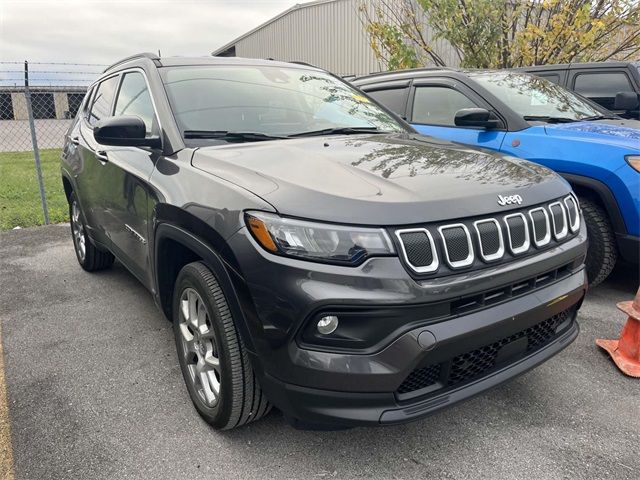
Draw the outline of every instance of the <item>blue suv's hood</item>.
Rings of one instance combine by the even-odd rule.
[[[547,135],[557,137],[570,137],[577,140],[590,141],[618,146],[640,151],[640,121],[632,120],[604,120],[600,121],[593,121],[558,124],[546,124],[545,128]]]

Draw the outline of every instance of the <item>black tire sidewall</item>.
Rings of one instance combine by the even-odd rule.
[[[198,270],[192,265],[188,265],[181,270],[176,282],[173,299],[173,329],[180,368],[191,399],[200,415],[209,423],[217,428],[225,428],[231,414],[233,399],[233,380],[231,376],[231,358],[224,330],[220,320],[219,308],[209,289],[208,285]],[[220,394],[216,406],[210,407],[203,403],[189,377],[182,347],[181,334],[179,327],[180,320],[179,311],[182,292],[189,287],[197,291],[207,307],[215,335],[216,345],[220,362],[221,376]]]
[[[609,218],[605,210],[597,204],[585,198],[580,198],[581,205],[584,219],[587,229],[587,235],[589,240],[589,244],[586,261],[587,274],[591,288],[599,285],[609,274],[615,265],[617,258],[617,248],[614,234],[610,222]]]

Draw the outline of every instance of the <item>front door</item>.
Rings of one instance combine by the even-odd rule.
[[[422,134],[499,151],[506,133],[502,130],[487,130],[455,126],[454,120],[456,111],[466,108],[486,108],[490,111],[490,107],[479,101],[464,85],[448,80],[435,79],[415,84],[414,94],[411,103],[410,122],[415,129]]]
[[[149,233],[149,221],[148,208],[149,186],[148,180],[158,157],[158,153],[149,149],[134,147],[111,147],[104,148],[106,158],[102,178],[104,183],[102,187],[108,196],[104,213],[112,250],[116,255],[147,287],[151,286],[148,239]],[[159,128],[144,73],[139,70],[133,70],[122,74],[121,83],[114,104],[113,116],[132,115],[140,117],[145,122],[147,135],[158,134]]]

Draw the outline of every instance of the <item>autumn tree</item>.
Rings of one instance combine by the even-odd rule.
[[[531,65],[610,60],[637,60],[640,53],[640,0],[361,0],[360,11],[374,53],[389,69],[408,68],[426,65],[446,66],[447,62],[442,53],[445,44],[452,49],[460,66],[475,68],[506,68]]]

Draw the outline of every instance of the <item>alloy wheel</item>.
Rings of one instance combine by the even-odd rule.
[[[78,257],[83,263],[86,255],[86,236],[84,226],[80,217],[80,210],[76,200],[74,199],[72,203],[71,212],[71,224],[74,243]]]
[[[220,396],[221,382],[221,372],[219,356],[215,335],[208,310],[203,300],[196,290],[192,288],[185,288],[180,297],[179,320],[180,338],[187,371],[187,379],[191,384],[203,403],[209,408],[216,407]]]

